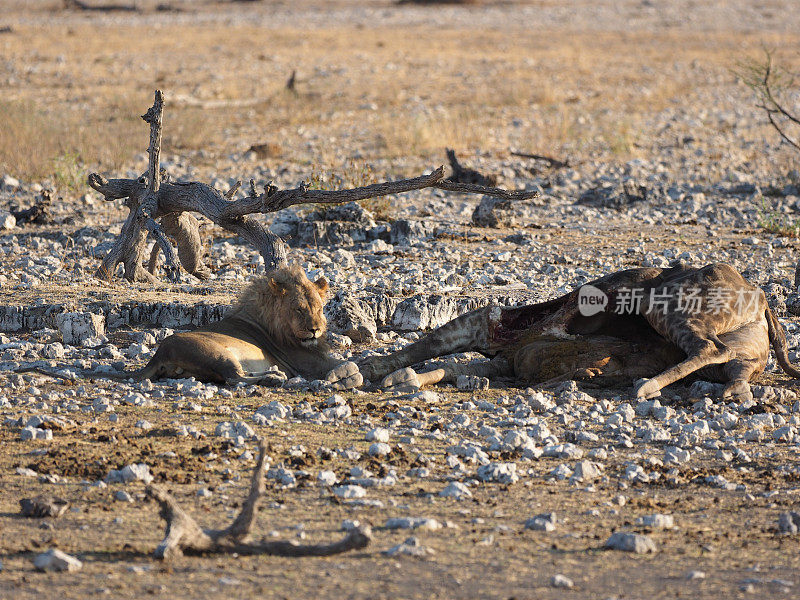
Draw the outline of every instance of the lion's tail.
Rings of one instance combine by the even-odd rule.
[[[768,328],[769,339],[775,353],[777,361],[784,372],[795,378],[800,378],[800,370],[789,362],[787,342],[785,332],[782,326],[771,309],[767,306],[765,312]]]
[[[125,381],[131,379],[135,381],[141,381],[145,379],[157,378],[159,367],[149,364],[135,371],[115,371],[117,372],[103,371],[79,370],[80,376],[84,378],[90,378],[108,379],[118,381]],[[37,372],[48,376],[67,381],[73,381],[75,378],[48,369],[44,367],[24,367],[15,370],[16,373]]]

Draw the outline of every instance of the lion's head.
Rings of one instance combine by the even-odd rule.
[[[314,282],[310,281],[301,267],[294,265],[279,268],[253,282],[244,292],[238,301],[235,310],[245,312],[251,315],[272,335],[275,341],[291,345],[302,345],[307,346],[324,344],[327,324],[323,309],[328,289],[328,282],[323,276]]]

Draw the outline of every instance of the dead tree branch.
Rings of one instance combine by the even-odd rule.
[[[166,522],[166,535],[155,551],[155,558],[170,559],[186,553],[214,553],[261,554],[296,557],[301,556],[326,556],[366,547],[371,540],[369,528],[355,528],[342,540],[328,544],[302,545],[288,541],[270,541],[250,542],[249,538],[254,524],[259,503],[265,492],[264,473],[266,462],[266,445],[262,442],[248,495],[238,516],[227,528],[219,530],[201,528],[193,518],[183,511],[176,501],[169,493],[157,486],[148,486],[147,493],[160,505],[160,515]]]
[[[568,168],[570,165],[569,161],[563,161],[544,155],[527,153],[511,151],[510,154],[517,157],[531,159],[547,163],[548,167],[555,169]]]
[[[486,176],[473,169],[462,166],[457,159],[455,153],[452,149],[446,148],[445,151],[452,170],[452,173],[448,180],[455,183],[464,184],[475,184],[488,187],[494,187],[497,182],[497,178],[494,174]]]
[[[796,150],[800,152],[800,113],[793,112],[787,108],[782,98],[786,95],[787,90],[792,89],[795,83],[795,77],[786,71],[776,68],[773,63],[772,50],[763,46],[764,58],[762,62],[751,61],[740,63],[736,73],[755,94],[758,100],[756,106],[764,111],[770,124],[783,140]],[[800,260],[795,267],[794,283],[796,291],[800,286]]]
[[[10,213],[15,217],[17,224],[30,223],[47,224],[51,219],[49,212],[52,203],[52,191],[48,189],[44,189],[41,193],[41,199],[36,201],[31,207]]]
[[[467,193],[482,194],[503,200],[514,201],[520,201],[533,198],[538,195],[538,191],[528,191],[524,190],[510,191],[494,187],[486,187],[475,184],[459,183],[448,180],[441,180],[432,187],[444,190],[458,192]]]
[[[135,3],[130,5],[120,4],[114,4],[94,5],[88,4],[80,0],[64,0],[64,7],[67,9],[77,9],[87,11],[93,11],[108,12],[119,11],[136,12],[138,9]]]
[[[476,182],[460,183],[444,179],[444,170],[442,166],[426,175],[343,190],[312,190],[306,182],[295,188],[280,190],[269,182],[259,194],[254,182],[250,181],[250,193],[244,197],[233,199],[238,186],[226,195],[204,183],[162,181],[159,165],[164,98],[157,89],[154,104],[142,118],[150,124],[149,166],[147,174],[137,179],[107,179],[96,172],[89,175],[87,183],[108,201],[123,199],[130,212],[114,245],[99,269],[98,276],[104,279],[111,279],[119,262],[124,265],[124,277],[132,281],[154,282],[158,251],[164,252],[170,278],[177,281],[179,268],[169,237],[177,244],[177,258],[186,271],[202,279],[210,274],[201,259],[203,251],[196,219],[183,217],[185,213],[198,212],[225,229],[242,237],[263,256],[266,270],[273,269],[287,263],[287,247],[283,240],[248,215],[272,213],[297,204],[337,204],[433,187],[444,190],[480,194],[511,200],[523,200],[534,196],[536,192],[503,190]],[[147,271],[142,265],[148,232],[156,240],[158,250],[152,251]]]
[[[292,70],[291,74],[285,86],[288,91],[297,94],[296,85],[296,70]]]
[[[738,74],[743,80],[754,92],[758,99],[757,107],[764,111],[769,122],[783,140],[800,152],[800,137],[790,134],[790,129],[800,127],[800,116],[787,109],[781,97],[784,92],[794,85],[794,77],[787,72],[776,68],[773,63],[772,51],[764,46],[764,61],[744,63],[739,66]]]

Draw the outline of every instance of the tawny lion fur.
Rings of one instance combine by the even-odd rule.
[[[263,382],[275,365],[289,377],[301,376],[307,379],[324,379],[340,390],[360,386],[363,380],[354,363],[338,361],[330,356],[325,334],[327,326],[323,308],[328,289],[327,279],[321,278],[312,283],[298,265],[280,268],[252,282],[243,292],[222,320],[188,332],[175,334],[166,338],[146,365],[141,369],[116,373],[98,372],[84,372],[83,376],[133,380],[194,377],[200,381],[227,384]]]

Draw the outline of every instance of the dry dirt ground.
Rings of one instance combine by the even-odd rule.
[[[750,2],[629,1],[485,3],[423,7],[376,1],[218,3],[174,0],[166,12],[143,0],[138,13],[61,10],[61,3],[9,1],[0,19],[0,91],[0,173],[59,188],[66,224],[17,228],[19,238],[55,239],[83,227],[118,228],[125,211],[83,195],[86,170],[141,173],[146,135],[138,117],[150,104],[155,86],[167,91],[165,162],[202,181],[248,178],[254,169],[282,185],[370,161],[380,177],[410,176],[442,162],[446,145],[500,172],[517,162],[509,150],[543,153],[590,165],[645,160],[678,177],[689,171],[700,182],[736,181],[731,173],[758,173],[758,182],[785,182],[796,162],[752,108],[752,96],[733,74],[738,60],[757,57],[762,43],[777,47],[784,65],[797,68],[800,14],[789,0]],[[197,401],[168,385],[152,407],[117,405],[115,423],[104,413],[65,411],[50,441],[21,441],[18,426],[0,425],[0,599],[113,597],[228,598],[687,598],[794,597],[800,584],[799,538],[778,534],[777,515],[798,505],[798,446],[771,440],[735,442],[749,460],[719,460],[713,448],[695,449],[688,465],[658,465],[665,450],[657,445],[616,446],[607,439],[582,444],[583,451],[607,450],[603,476],[593,483],[573,484],[547,477],[565,458],[519,461],[520,482],[475,484],[471,499],[459,501],[437,495],[453,475],[445,449],[460,441],[464,414],[474,430],[489,417],[475,402],[509,405],[520,390],[446,391],[433,399],[398,399],[377,393],[347,393],[352,418],[328,423],[280,422],[256,429],[270,441],[271,462],[309,475],[288,489],[269,479],[257,535],[314,542],[338,538],[344,518],[373,525],[373,543],[364,551],[328,558],[291,559],[221,556],[186,557],[164,564],[150,557],[164,529],[140,482],[125,485],[134,502],[114,501],[119,486],[89,487],[114,469],[142,461],[203,525],[222,525],[243,498],[253,460],[240,457],[245,450],[214,433],[220,421],[250,421],[253,411],[274,399],[293,407],[321,407],[331,393],[244,389]],[[695,254],[724,251],[746,264],[752,248],[741,241],[764,233],[756,220],[742,227],[719,221],[712,229],[678,220],[649,223],[612,218],[578,231],[544,211],[523,224],[533,239],[593,272],[604,267],[596,257],[635,245],[630,263],[668,247]],[[241,286],[242,279],[190,286],[140,286],[94,281],[69,285],[72,274],[87,272],[77,259],[53,279],[0,287],[0,304],[67,303],[79,307],[97,299],[226,303]],[[121,399],[130,389],[103,380],[62,384],[41,376],[3,376],[4,418],[47,412],[67,396],[90,406],[95,397]],[[399,482],[367,491],[381,506],[350,506],[315,481],[318,471],[331,468],[341,480],[357,465],[381,477],[394,468]],[[381,459],[368,457],[365,430],[403,418],[425,424]],[[58,519],[21,519],[18,500],[43,493],[60,495],[71,505]],[[617,529],[649,534],[659,549],[656,554],[637,555],[600,549]],[[44,574],[33,570],[31,557],[54,546],[84,561],[79,572]],[[794,240],[784,238],[752,267],[776,269],[790,278],[796,252]],[[486,230],[480,238],[453,239],[450,247],[464,258],[490,247],[503,252],[506,232]],[[445,526],[433,531],[386,530],[381,525],[397,516],[431,517]],[[421,558],[380,553],[413,535],[434,552]],[[638,517],[655,513],[673,514],[677,527],[658,531],[635,523]],[[523,529],[527,518],[554,511],[559,521],[552,533]],[[645,484],[624,478],[631,461],[662,477]],[[595,400],[610,399],[614,407],[628,400],[629,390],[589,390]],[[792,418],[792,402],[771,401],[753,410]],[[0,262],[15,284],[20,281],[19,255],[3,253]],[[358,450],[359,458],[321,458],[319,447]],[[664,401],[693,414],[685,388]],[[761,383],[792,390],[785,376],[770,372]],[[720,475],[740,488],[731,490],[710,486],[705,477]],[[568,422],[553,414],[549,426],[564,441]],[[59,477],[54,484],[18,473],[19,467]],[[550,585],[556,573],[574,581],[570,590]],[[283,89],[291,70],[297,70],[297,94]],[[256,160],[245,153],[254,143],[270,145]],[[201,437],[174,435],[180,425],[195,427]],[[405,476],[427,460],[428,477]],[[503,182],[511,187],[525,183],[512,171]],[[585,399],[572,407],[589,415],[593,403]],[[493,462],[519,459],[497,450]],[[13,335],[42,342],[34,331]]]

